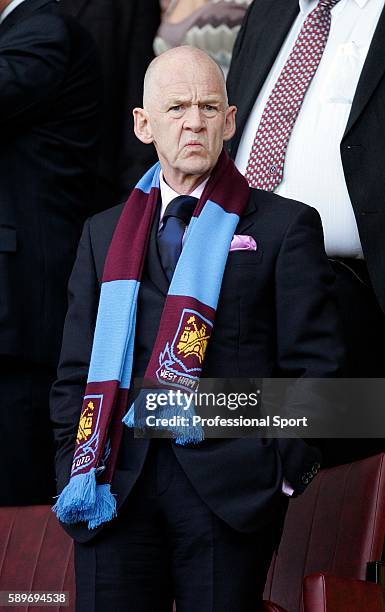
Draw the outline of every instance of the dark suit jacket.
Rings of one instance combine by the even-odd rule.
[[[63,322],[67,306],[66,289],[84,219],[99,210],[94,203],[94,184],[99,130],[100,70],[96,50],[92,39],[73,18],[58,16],[57,2],[50,0],[25,0],[0,24],[0,356],[13,356],[55,366],[59,355]]]
[[[101,192],[109,203],[106,207],[112,206],[124,199],[147,169],[156,161],[155,149],[140,142],[134,135],[132,109],[137,106],[142,106],[143,86],[144,75],[149,63],[154,56],[153,49],[153,41],[160,22],[160,8],[158,0],[60,0],[59,9],[63,14],[71,14],[91,33],[99,49],[102,65],[104,85],[104,98],[102,110],[102,143],[99,162],[99,177],[101,181]]]
[[[385,175],[383,171],[385,157],[385,7],[380,17],[357,88],[345,132],[340,145],[341,157],[347,186],[356,218],[364,254],[373,286],[381,307],[385,311]],[[248,116],[290,28],[298,13],[298,0],[256,0],[249,8],[235,44],[228,80],[229,101],[238,107],[237,122],[237,132],[231,144],[231,156],[235,157]]]
[[[236,251],[229,254],[223,280],[213,333],[206,355],[203,376],[227,378],[267,377],[276,375],[320,377],[337,375],[341,353],[337,320],[332,296],[333,276],[324,252],[322,231],[319,216],[312,208],[262,191],[250,190],[249,205],[235,233],[252,235],[257,243],[257,251]],[[297,493],[303,491],[319,455],[301,440],[226,439],[208,440],[194,448],[174,446],[177,458],[196,489],[212,510],[234,528],[245,531],[258,529],[271,519],[281,497],[282,477],[286,477]],[[117,207],[90,219],[85,226],[69,287],[70,299],[57,382],[52,388],[51,409],[57,447],[56,465],[59,491],[68,480],[90,356],[103,266],[114,229],[122,209]],[[143,376],[156,335],[168,286],[157,255],[155,221],[139,295],[137,327],[140,331],[136,339],[133,376]],[[146,455],[149,440],[134,439],[131,431],[126,428],[113,484],[120,506],[128,494],[140,472]],[[88,530],[71,526],[67,531],[83,542],[92,536]]]

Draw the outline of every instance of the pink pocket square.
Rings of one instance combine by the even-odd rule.
[[[234,235],[230,245],[230,251],[243,250],[250,250],[257,251],[257,244],[252,236],[244,235]]]

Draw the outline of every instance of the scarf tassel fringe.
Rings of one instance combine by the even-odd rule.
[[[163,428],[171,432],[176,444],[181,445],[194,444],[198,444],[205,439],[203,428],[200,424],[193,425],[193,418],[196,414],[192,404],[188,409],[184,409],[182,405],[176,409],[175,406],[163,406],[155,413],[157,417],[161,417],[169,421],[174,417],[178,415],[185,418],[188,425],[170,425]],[[139,395],[123,419],[123,423],[130,428],[137,428],[141,430],[152,429],[146,424],[146,420],[150,413],[146,409],[146,391],[142,389]]]
[[[57,517],[62,523],[69,524],[84,521],[88,521],[88,528],[93,529],[105,522],[110,520],[116,516],[116,500],[114,496],[111,492],[111,488],[109,484],[96,485],[95,467],[90,472],[74,476],[63,490],[59,496],[53,510]]]

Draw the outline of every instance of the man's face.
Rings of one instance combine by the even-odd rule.
[[[174,61],[164,62],[166,66],[155,74],[151,83],[150,91],[145,102],[146,126],[150,140],[155,145],[166,180],[172,183],[183,181],[185,177],[193,176],[199,178],[208,176],[215,165],[222,149],[223,141],[232,137],[235,129],[235,107],[227,107],[227,103],[223,79],[216,66],[207,61],[199,62],[189,61],[181,62],[173,58]]]

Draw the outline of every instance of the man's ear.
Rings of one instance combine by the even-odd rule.
[[[230,140],[234,136],[236,128],[235,118],[237,110],[236,106],[229,106],[225,112],[225,123],[223,140],[226,141]]]
[[[136,136],[139,140],[145,144],[152,144],[153,140],[152,132],[147,111],[141,108],[136,108],[133,110],[134,122],[134,131]]]

